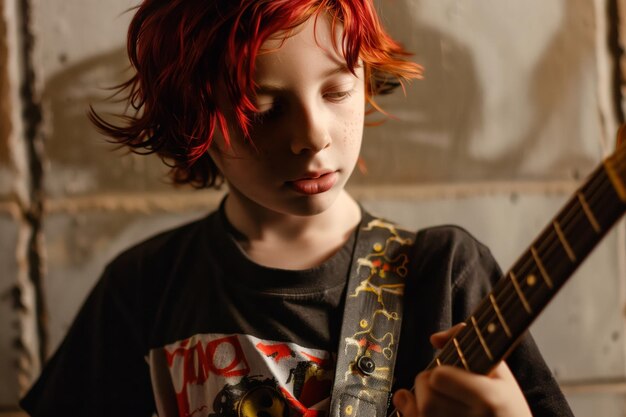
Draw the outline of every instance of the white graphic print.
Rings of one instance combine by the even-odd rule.
[[[333,380],[335,361],[326,351],[304,348],[296,344],[263,340],[249,335],[199,334],[158,349],[152,349],[147,358],[150,367],[153,386],[159,416],[230,417],[290,417],[294,416],[317,417],[327,417],[330,392]]]

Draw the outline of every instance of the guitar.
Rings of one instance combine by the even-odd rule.
[[[486,375],[513,350],[520,338],[539,314],[587,256],[626,211],[626,145],[620,146],[621,138],[626,137],[626,124],[618,132],[618,144],[616,151],[598,166],[521,256],[478,306],[465,322],[465,326],[445,345],[426,369],[431,369],[443,365],[452,365],[476,373]],[[401,417],[400,413],[395,408],[388,417]]]

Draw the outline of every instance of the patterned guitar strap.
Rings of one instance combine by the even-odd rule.
[[[349,276],[344,313],[340,337],[335,378],[332,392],[330,413],[331,417],[385,417],[388,409],[401,326],[404,287],[409,265],[409,253],[415,239],[415,233],[400,230],[393,224],[380,219],[373,219],[362,225],[357,233],[357,241]]]

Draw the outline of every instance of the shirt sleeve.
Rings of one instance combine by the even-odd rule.
[[[412,275],[406,287],[404,320],[398,355],[397,386],[412,386],[414,376],[432,361],[436,353],[428,339],[432,333],[446,329],[457,323],[465,321],[502,276],[502,272],[488,249],[462,228],[445,226],[424,230],[417,234]],[[507,364],[515,376],[528,402],[534,417],[573,416],[568,404],[551,372],[541,355],[531,335],[527,332],[506,360]],[[404,369],[412,369],[414,373],[410,375]]]
[[[41,375],[20,403],[21,407],[32,416],[54,416],[63,415],[96,417],[103,416],[151,416],[155,407],[151,388],[149,369],[144,357],[143,336],[140,325],[141,319],[139,298],[130,273],[116,274],[108,267],[81,308],[61,345],[45,366]]]

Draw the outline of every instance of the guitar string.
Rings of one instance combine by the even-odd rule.
[[[562,244],[558,238],[553,227],[548,226],[542,233],[543,238],[535,242],[530,250],[526,251],[519,260],[503,278],[503,283],[494,289],[493,294],[501,310],[502,315],[509,321],[511,328],[516,329],[515,333],[519,333],[519,329],[524,327],[526,321],[533,318],[535,314],[532,310],[535,305],[534,301],[538,294],[546,294],[547,285],[544,281],[535,284],[533,289],[525,278],[531,274],[540,279],[541,272],[537,262],[531,251],[536,250],[542,262],[549,271],[553,270],[554,255],[563,251]],[[587,220],[581,211],[582,207],[577,206],[577,199],[570,199],[561,214],[556,217],[562,226],[566,235],[572,235],[572,231],[581,227]],[[495,319],[493,306],[489,305],[487,309],[483,303],[482,309],[478,315],[478,328],[482,329],[486,320],[488,324]],[[502,340],[502,330],[492,335],[487,329],[484,333],[489,343],[496,350],[505,348],[501,344],[506,344],[507,340]],[[529,317],[522,317],[518,321],[509,313],[521,310],[522,305],[529,310]],[[468,356],[476,356],[472,352],[473,347],[464,342],[464,348],[468,349]],[[603,188],[597,187],[597,180],[590,185],[598,192]],[[595,205],[597,197],[593,194],[590,204]],[[471,335],[472,331],[468,329],[467,333]]]
[[[580,192],[591,191],[587,199],[589,205],[602,207],[598,200],[608,197],[607,193],[603,192],[597,197],[598,193],[607,186],[613,185],[603,169],[598,168],[591,179],[576,191]],[[561,222],[563,233],[567,235],[572,224],[576,227],[580,225],[582,220],[586,218],[575,195],[566,204],[563,210],[554,218]],[[485,349],[477,338],[472,336],[473,332],[467,320],[468,326],[462,330],[461,337],[457,339],[459,346],[464,345],[462,350],[466,363],[473,363],[477,355],[486,356]],[[510,282],[506,281],[501,292],[491,291],[505,300],[499,303],[502,312],[509,311],[514,302],[518,305],[521,301],[517,292]],[[522,258],[510,269],[519,276],[525,276],[533,272],[540,272],[533,257],[528,255],[527,250]],[[541,243],[548,246],[547,251],[542,247],[538,248],[538,252],[542,253],[548,260],[544,265],[549,266],[549,260],[555,249],[561,247],[560,239],[555,239],[555,232],[548,226],[542,233],[549,232],[548,237]],[[457,367],[463,363],[456,349],[449,345],[447,354],[442,351],[442,358],[445,354],[444,363],[449,363]],[[528,303],[541,291],[539,286],[532,288],[523,280],[518,284]],[[484,303],[478,307],[483,310],[476,321],[480,332],[485,331],[480,324],[484,318],[493,319],[493,311],[488,304]],[[620,152],[616,157],[619,166],[621,159],[625,159],[626,152]],[[471,343],[464,347],[469,337]],[[598,180],[602,183],[597,186]],[[508,277],[509,273],[503,276]],[[486,332],[482,334],[490,334]]]
[[[568,201],[561,216],[556,216],[563,226],[563,233],[567,235],[573,232],[572,228],[579,228],[586,218],[575,198]],[[503,316],[511,317],[510,311],[519,311],[521,302],[519,294],[510,281],[505,281],[503,290],[496,294]],[[551,260],[556,251],[562,246],[554,230],[548,229],[549,233],[544,241],[540,243],[536,249],[545,259],[544,264],[547,270],[551,270]],[[472,329],[467,329],[463,342],[459,341],[459,345],[463,344],[464,352],[467,361],[473,363],[480,354],[480,358],[486,355],[483,347],[476,338],[472,336]],[[541,274],[533,257],[527,251],[519,261],[510,270],[519,277],[525,277],[531,274]],[[518,281],[518,285],[528,304],[532,306],[536,296],[545,294],[545,283],[532,286],[524,279]],[[493,310],[485,309],[483,304],[483,309],[477,320],[479,330],[483,331],[491,345],[495,348],[493,341],[494,337],[489,338],[489,332],[481,329],[485,317],[489,322],[494,319]],[[600,186],[594,189],[594,194],[589,199],[589,204],[596,207],[604,194],[597,198],[597,194],[606,188],[607,184],[605,180]],[[495,341],[507,343],[509,339],[502,341],[500,335],[495,334]],[[602,176],[594,181],[589,185],[595,185]],[[531,310],[531,318],[537,314]],[[466,346],[468,337],[471,342]],[[509,278],[510,271],[504,278]]]
[[[516,289],[508,279],[511,271],[520,277],[525,276],[533,272],[540,272],[533,257],[528,255],[527,250],[522,257],[503,278],[505,279],[501,292],[493,291],[503,316],[510,317],[510,312],[514,305],[517,306],[512,310],[517,311],[522,303]],[[572,233],[571,227],[580,226],[586,217],[578,205],[575,195],[567,202],[562,212],[554,218],[559,220],[565,235]],[[472,336],[473,330],[467,326],[468,328],[457,342],[464,347],[462,351],[467,362],[473,362],[478,355],[485,356],[484,349],[477,339]],[[542,254],[547,261],[543,262],[550,271],[550,260],[556,250],[562,247],[562,243],[554,231],[548,226],[541,234],[548,233],[547,237],[536,248],[538,252]],[[609,184],[602,180],[604,175],[597,175],[589,184],[585,184],[589,189],[593,189],[594,193],[587,199],[592,206],[597,206],[597,194]],[[536,294],[542,290],[540,286],[531,288],[524,279],[517,282],[520,289],[529,304]],[[493,309],[483,309],[476,322],[481,324],[486,315],[488,320],[493,320]],[[450,349],[447,360],[450,361],[450,356],[454,356],[456,352]],[[460,358],[453,361],[456,366],[462,362]],[[598,181],[602,181],[599,187],[595,187]],[[471,342],[466,346],[468,337]],[[584,191],[582,186],[577,191]],[[484,303],[478,308],[485,307]],[[601,194],[600,199],[606,194]],[[532,310],[529,314],[533,315]]]
[[[597,194],[599,188],[593,189],[594,182],[604,179],[601,185],[612,185],[606,181],[607,177],[605,172],[599,168],[596,172],[595,170],[593,174],[595,177],[588,184],[584,184],[576,191],[585,193],[584,192],[583,188],[586,186],[593,194]],[[615,159],[617,163],[620,167],[624,167],[624,160],[626,160],[626,147],[622,147],[620,151],[615,153]],[[395,407],[389,415],[391,417],[395,416],[400,416],[398,411]],[[591,200],[595,200],[594,196],[592,195],[586,198],[592,207],[593,204]],[[566,203],[566,207],[571,204],[575,203],[575,199],[573,198]],[[553,237],[554,233],[550,231],[549,237]],[[551,250],[556,246],[551,244],[549,249]],[[413,385],[410,392],[414,392],[415,386]],[[544,229],[541,233],[545,233],[546,229]],[[623,177],[622,173],[620,171],[620,176]],[[604,193],[601,197],[605,197]],[[494,313],[491,313],[492,318]],[[524,264],[526,265],[530,260]],[[458,360],[456,364],[458,366]],[[512,269],[514,269],[515,265],[514,266]],[[536,269],[538,269],[538,265],[537,267]],[[487,313],[488,311],[483,314]],[[534,258],[533,261],[534,264]],[[558,214],[557,217],[558,219]],[[555,242],[556,244],[556,239]],[[534,269],[536,268],[531,268]]]
[[[611,204],[602,204],[602,201],[612,196],[604,190],[609,185],[609,190],[613,188],[612,183],[604,170],[599,168],[592,173],[593,177],[580,187],[577,191],[585,195],[585,192],[590,193],[587,197],[589,206],[598,208],[607,207],[611,208]],[[590,222],[587,215],[583,215],[581,204],[574,195],[566,204],[563,210],[554,219],[563,220],[563,233],[566,235],[574,231],[569,229],[571,226],[575,227],[581,225],[585,218]],[[540,273],[538,266],[532,256],[528,256],[528,250],[525,254],[526,258],[521,259],[510,269],[519,276],[527,276],[532,273]],[[479,344],[476,338],[471,336],[473,332],[468,328],[465,339],[470,336],[470,346],[466,348],[469,353],[464,352],[465,357],[471,362],[471,358],[475,358],[477,354],[485,354],[482,344]],[[520,283],[520,289],[523,289],[522,293],[527,297],[527,302],[532,305],[531,301],[540,293],[545,294],[542,289],[542,285],[530,286],[524,279]],[[511,298],[518,299],[519,297],[513,287],[507,282],[502,295],[507,294],[507,298],[501,310],[509,310]],[[616,163],[616,168],[621,168],[626,167],[626,147],[615,153],[614,159]],[[556,239],[552,239],[547,250],[544,257],[548,259],[545,266],[549,266],[549,260],[555,249],[561,246]],[[489,313],[489,308],[476,320],[478,325],[482,320],[484,315]],[[550,231],[549,237],[555,237],[554,229]],[[542,252],[544,248],[540,248],[537,252]],[[458,366],[460,358],[455,361]],[[572,218],[572,210],[575,210],[574,214]],[[493,320],[493,311],[490,315]],[[450,349],[453,356],[455,352]],[[550,239],[546,239],[546,243],[550,241]],[[477,349],[472,345],[477,345]],[[482,328],[479,324],[478,329]],[[601,181],[600,185],[596,184]],[[463,343],[459,340],[459,344]],[[595,212],[598,214],[599,210]],[[538,315],[531,312],[531,314]]]
[[[449,344],[444,347],[438,356],[443,363],[455,366],[460,365],[461,360],[456,350],[452,348],[452,344]],[[593,189],[593,195],[589,196],[588,199],[589,204],[593,206],[595,203],[597,193],[604,188],[607,184],[603,175],[596,175],[590,182],[588,185],[590,189]],[[538,250],[545,251],[546,254],[550,255],[558,246],[558,238],[554,240],[554,233],[549,233],[548,238],[542,242]],[[506,296],[507,299],[504,303],[500,304],[502,309],[504,309],[511,305],[511,298],[518,296],[508,283],[504,287],[501,295]],[[493,318],[493,312],[489,312],[489,308],[486,308],[484,312],[479,313],[479,317],[476,321],[479,325],[484,318]],[[474,348],[471,344],[464,352],[465,355],[468,355],[474,358],[476,354],[484,352],[482,348],[473,354]],[[469,325],[460,331],[465,331],[465,335],[459,340],[459,345],[462,345],[467,339],[471,333]],[[574,205],[575,199],[570,199],[566,204],[566,208]],[[399,416],[398,410],[394,408],[389,416]],[[565,211],[565,217],[571,217],[571,207],[570,210]],[[598,181],[602,181],[599,187],[593,187]],[[410,390],[412,393],[416,389],[414,384]],[[475,336],[471,341],[476,345],[477,345]],[[540,236],[544,234],[547,229],[543,229]],[[549,245],[546,252],[543,246]],[[576,190],[578,191],[582,191],[584,186]],[[523,263],[526,265],[531,261],[527,261]],[[450,349],[447,353],[443,350]],[[581,211],[579,210],[574,215]],[[498,287],[495,285],[494,289]]]
[[[604,188],[615,189],[605,169],[599,168],[593,173],[595,177],[588,184],[584,184],[577,191],[588,194],[588,204],[597,210],[591,210],[598,215],[601,213],[611,215],[611,208],[616,205],[607,203],[615,203],[615,196],[604,191]],[[514,265],[513,270],[517,269],[518,276],[527,276],[527,274],[541,272],[531,257],[527,255],[526,260],[519,265]],[[622,148],[612,157],[615,164],[613,168],[618,169],[618,175],[624,177],[626,173],[622,172],[626,166],[626,148]],[[524,280],[520,283],[525,287],[523,293],[527,295],[529,304],[538,296],[538,293],[542,293],[541,286],[530,288]],[[571,210],[581,205],[574,196],[566,205],[566,209],[562,210],[571,218]],[[573,221],[564,222],[564,231],[565,235],[573,233],[569,229]],[[551,245],[547,254],[548,262],[555,251],[554,245]],[[584,221],[577,217],[573,223],[573,227],[582,225]],[[582,212],[579,207],[577,212],[582,216]],[[608,208],[609,212],[603,211],[599,209]],[[604,202],[605,200],[613,198],[613,201]],[[551,236],[554,236],[554,231],[551,231]],[[599,232],[603,234],[609,230]],[[598,181],[602,181],[598,187]],[[546,261],[549,270],[549,265]]]
[[[502,281],[500,281],[494,288],[491,294],[495,296],[498,303],[502,309],[505,309],[511,301],[511,297],[515,297],[513,289],[508,281],[503,281],[507,284],[502,288]],[[444,348],[444,349],[439,356],[439,359],[448,364],[457,364],[461,360],[456,350],[451,347]],[[490,305],[485,302],[479,306],[479,310],[477,312],[478,317],[477,322],[482,324],[486,314],[488,319],[493,320],[494,316],[493,306],[490,306],[492,308],[484,308]],[[472,333],[470,329],[464,328],[460,333],[457,339],[459,342],[465,349],[467,355],[471,346],[466,346],[466,340]],[[545,230],[541,232],[545,235]],[[571,201],[566,205],[570,205]],[[476,340],[472,337],[472,341]]]
[[[595,197],[600,190],[606,187],[606,185],[612,185],[609,178],[603,170],[599,169],[598,172],[594,171],[595,177],[590,180],[589,184],[585,184],[576,190],[579,192],[584,192],[583,188],[587,187],[592,194],[589,196],[585,196],[590,207],[596,205]],[[551,254],[559,245],[558,238],[554,239],[554,234],[552,231],[544,242],[539,242],[545,245],[549,243],[548,252],[546,253]],[[624,160],[626,160],[626,147],[623,147],[621,152],[616,152],[615,157],[617,165],[623,166]],[[477,320],[477,324],[488,315],[493,317],[493,313],[490,313],[487,305],[486,311],[481,314]],[[450,349],[451,351],[449,354],[448,359],[441,361],[447,364],[450,362],[450,357],[457,353]],[[573,197],[567,202],[565,208],[569,205],[575,206],[575,197]],[[399,415],[398,411],[395,407],[389,415],[390,417],[394,415],[394,414]],[[466,340],[470,333],[471,333],[468,328],[471,326],[466,326],[466,328],[461,331],[468,329],[466,332],[467,336],[462,340]],[[523,266],[524,267],[529,264],[533,264],[535,263],[534,259],[525,262]],[[451,365],[458,366],[460,363],[460,359],[457,354],[457,360]],[[594,187],[594,183],[597,183],[598,181],[602,181],[599,187]],[[516,296],[515,291],[509,291],[514,298]],[[505,285],[504,291],[510,288],[510,285]],[[415,385],[413,385],[409,391],[414,392]],[[444,353],[442,350],[437,357],[441,357]],[[566,216],[571,215],[571,211],[567,211]],[[531,266],[531,270],[539,269]],[[607,195],[603,194],[599,198],[605,197]],[[545,233],[546,229],[545,227],[541,234]],[[483,352],[481,345],[481,349],[477,352]],[[511,297],[507,297],[507,301],[510,300]],[[580,208],[579,210],[575,214],[580,213]],[[508,307],[509,302],[505,302]],[[473,338],[475,343],[476,338]]]
[[[468,322],[466,328],[462,330],[460,336],[457,340],[459,346],[463,345],[464,349],[462,351],[467,362],[471,357],[476,357],[475,351],[482,354],[485,350],[472,334],[471,327]],[[506,312],[509,311],[511,306],[520,302],[517,292],[510,282],[504,281],[503,287],[500,292],[492,291],[493,296],[499,296],[496,299],[503,315],[507,316]],[[562,228],[566,231],[573,220],[582,215],[581,210],[572,211],[576,206],[576,200],[574,196],[566,204],[561,216],[557,216],[561,222]],[[537,250],[548,258],[553,254],[554,250],[561,246],[560,241],[553,231],[549,231],[547,238],[542,242]],[[461,365],[462,361],[456,348],[449,344],[448,351],[440,353],[440,359],[444,363],[456,366]],[[479,317],[475,320],[480,324],[485,318],[486,315],[488,319],[493,319],[493,310],[487,308],[479,314]],[[517,271],[525,269],[531,264],[531,269],[534,262],[529,256]],[[589,189],[599,181],[603,179],[604,175],[598,175],[589,183]],[[588,198],[590,204],[594,204],[594,195]],[[466,347],[468,337],[472,343]],[[606,185],[606,181],[602,181],[601,186]],[[508,277],[508,273],[502,278]],[[548,246],[547,250],[543,246]],[[545,228],[542,234],[546,232]],[[581,186],[578,191],[582,190]],[[516,263],[520,263],[521,259]]]

